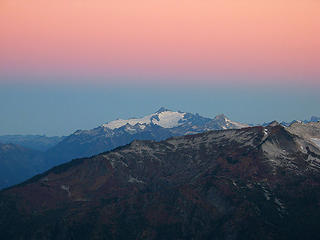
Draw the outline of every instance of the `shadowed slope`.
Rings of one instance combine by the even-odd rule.
[[[195,135],[169,139],[161,142],[143,141],[135,141],[128,145],[90,158],[79,159],[57,167],[24,183],[0,193],[0,237],[6,239],[237,239],[299,239],[303,237],[311,239],[317,236],[319,224],[320,180],[319,168],[315,167],[308,159],[313,154],[313,161],[320,161],[319,149],[311,147],[310,143],[302,141],[300,136],[294,135],[277,124],[265,128],[261,127],[248,128],[237,130],[215,131]]]

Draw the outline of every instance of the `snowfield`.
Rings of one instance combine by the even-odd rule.
[[[164,111],[162,112],[149,115],[148,115],[142,118],[134,118],[126,120],[120,119],[112,121],[108,123],[102,125],[103,127],[108,128],[113,130],[119,128],[128,124],[132,126],[139,124],[143,125],[145,124],[149,124],[154,123],[152,124],[158,125],[164,128],[172,128],[181,125],[184,118],[185,113],[176,112],[172,111]]]

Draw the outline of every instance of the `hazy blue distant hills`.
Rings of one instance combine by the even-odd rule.
[[[0,142],[5,143],[10,143],[19,145],[24,147],[29,148],[40,151],[45,151],[52,147],[64,139],[64,137],[58,137],[56,136],[52,137],[48,137],[44,135],[2,135],[4,136],[0,136]]]
[[[310,122],[316,122],[320,121],[320,117],[314,116],[312,116],[310,120]]]
[[[41,152],[23,147],[18,145],[12,144],[0,144],[0,189],[6,187],[16,184],[26,179],[31,177],[36,174],[45,170],[46,169],[46,165],[44,161],[43,155]]]

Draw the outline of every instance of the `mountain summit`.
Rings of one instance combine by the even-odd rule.
[[[158,113],[162,113],[160,112],[170,111],[170,110],[164,107],[162,107],[157,111],[155,112]]]
[[[177,127],[182,124],[183,124],[185,113],[171,111],[162,107],[156,113],[140,118],[134,118],[126,120],[119,119],[102,125],[102,126],[106,128],[113,129],[111,130],[117,129],[128,124],[132,126],[139,125],[143,128],[147,125],[153,124],[156,125],[160,126],[164,128],[172,128]]]
[[[248,127],[248,125],[232,121],[223,114],[218,115],[213,119],[203,117],[198,114],[187,113],[179,111],[172,111],[162,107],[153,114],[145,116],[141,118],[133,118],[125,120],[121,119],[118,119],[102,125],[102,127],[112,129],[112,130],[120,128],[128,124],[131,126],[139,125],[140,126],[152,125],[157,125],[164,128],[175,128],[184,125],[192,125],[192,129],[199,127],[207,126],[207,130],[232,129],[237,129],[241,128]]]

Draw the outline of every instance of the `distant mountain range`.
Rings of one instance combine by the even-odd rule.
[[[134,141],[130,144],[90,158],[78,159],[56,167],[19,185],[0,192],[0,239],[146,239],[150,240],[163,239],[230,239],[318,239],[320,226],[320,123],[307,123],[297,122],[288,127],[284,127],[274,121],[269,126],[262,126],[228,130],[210,131],[204,133],[172,138],[160,142],[150,141]],[[153,115],[143,120],[125,121],[119,120],[100,127],[110,134],[119,129],[128,134],[153,127],[181,128],[188,121],[182,113],[168,113],[166,111],[154,114],[158,117],[153,123]],[[84,134],[91,140],[89,132],[80,131],[74,137]],[[162,118],[167,114],[171,116],[168,122]],[[95,135],[100,135],[100,131],[94,130]],[[225,124],[230,122],[220,117]]]
[[[23,147],[18,145],[12,144],[0,144],[0,189],[6,187],[16,184],[23,181],[28,178],[32,177],[45,169],[45,165],[44,158],[41,152]]]
[[[172,111],[161,107],[156,113],[140,118],[134,118],[126,120],[119,119],[102,125],[96,128],[89,130],[79,130],[64,139],[55,146],[48,150],[47,153],[51,163],[55,165],[62,163],[74,158],[87,157],[125,145],[135,140],[151,140],[160,141],[175,136],[180,136],[199,133],[211,130],[236,129],[248,127],[248,124],[243,124],[229,120],[225,115],[217,115],[214,119],[203,117],[198,114],[187,113],[178,111]]]
[[[0,142],[4,144],[14,144],[19,145],[23,147],[40,151],[46,151],[64,139],[64,137],[60,137],[54,136],[56,137],[48,137],[44,135],[2,135],[4,136],[0,136]]]
[[[288,127],[292,124],[296,122],[308,123],[312,122],[316,122],[320,121],[320,117],[313,116],[309,119],[311,120],[294,120],[290,122],[288,122],[282,121],[280,124],[286,127]],[[270,122],[266,122],[260,125],[265,126],[266,126],[270,124]]]
[[[10,186],[28,178],[32,175],[42,172],[52,167],[69,161],[76,158],[87,157],[95,155],[130,143],[135,140],[149,140],[160,141],[171,137],[187,135],[200,133],[212,130],[217,130],[236,129],[249,127],[249,125],[233,121],[229,119],[223,114],[219,115],[212,119],[195,114],[178,111],[172,111],[165,108],[161,108],[152,114],[139,118],[134,118],[125,120],[120,119],[109,122],[90,130],[79,130],[66,137],[50,137],[35,135],[12,135],[0,136],[0,142],[14,146],[11,151],[10,155],[0,150],[0,166],[3,172],[10,172],[10,179],[4,174],[0,174],[0,189],[7,186]],[[316,122],[320,118],[312,117],[310,121]],[[30,151],[30,154],[21,154],[21,148],[25,153]],[[19,164],[15,161],[20,161]],[[16,148],[16,155],[14,153]]]
[[[0,151],[0,166],[3,172],[10,173],[10,178],[5,174],[0,176],[0,189],[4,187],[10,186],[28,178],[35,174],[42,172],[52,167],[69,161],[75,158],[88,157],[125,145],[135,140],[151,140],[160,141],[175,136],[179,136],[199,133],[211,130],[234,129],[248,127],[248,125],[232,121],[223,115],[219,115],[212,119],[203,117],[198,114],[186,113],[178,111],[173,111],[162,108],[153,114],[140,118],[134,118],[126,120],[119,119],[102,125],[96,128],[89,130],[79,130],[67,137],[50,137],[34,135],[24,136],[18,135],[4,136],[0,136],[0,141],[13,143],[11,150],[11,155]],[[24,149],[25,154],[21,154],[21,149]],[[15,161],[20,161],[18,165]],[[22,147],[16,144],[20,144]],[[37,151],[41,150],[45,152]]]

